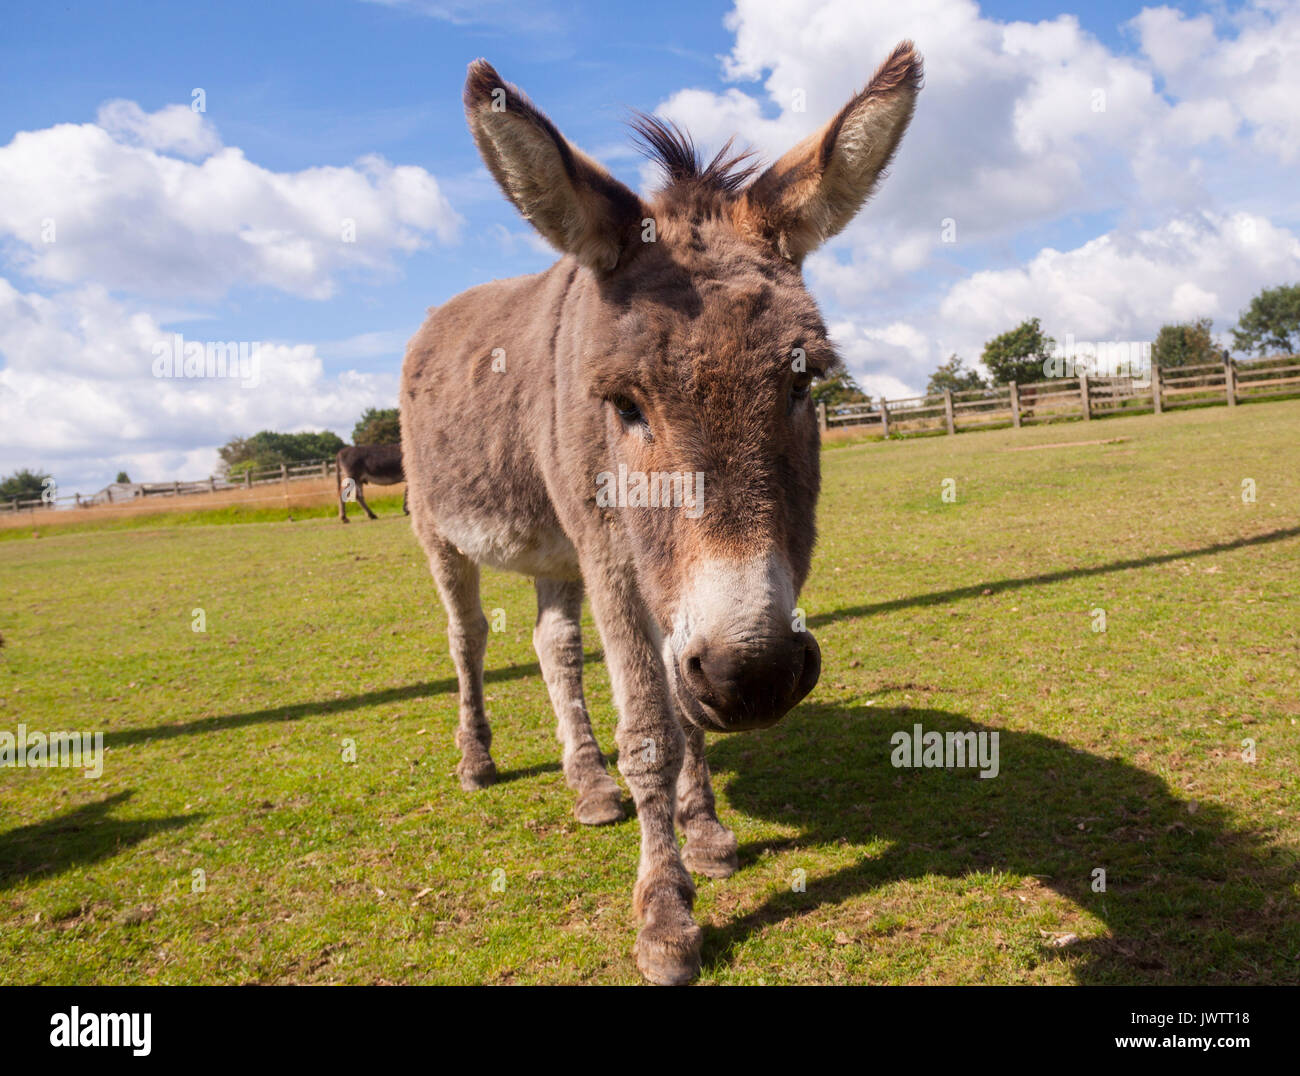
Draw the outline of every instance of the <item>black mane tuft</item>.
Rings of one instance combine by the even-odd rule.
[[[640,151],[664,170],[669,186],[680,184],[690,185],[723,195],[735,195],[759,169],[752,150],[732,152],[734,139],[730,139],[707,165],[703,164],[692,138],[673,122],[645,113],[636,113],[631,123]]]

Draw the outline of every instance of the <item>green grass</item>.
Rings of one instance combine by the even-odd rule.
[[[801,603],[824,649],[823,680],[808,701],[771,731],[715,739],[710,749],[721,816],[740,836],[742,871],[726,881],[698,880],[697,916],[706,930],[702,982],[1037,983],[1300,982],[1300,569],[1300,404],[1286,402],[961,437],[853,445],[825,453],[820,549]],[[527,580],[485,572],[484,607],[506,611],[506,628],[490,638],[487,684],[501,784],[480,794],[462,794],[454,778],[455,687],[436,593],[408,524],[393,504],[378,523],[317,520],[57,535],[0,545],[0,728],[104,730],[109,752],[99,781],[65,770],[0,769],[0,982],[636,982],[630,899],[637,854],[636,821],[593,831],[573,821],[544,686],[531,649],[532,591]],[[997,730],[1001,774],[892,768],[890,735],[919,723],[927,730]],[[588,625],[588,689],[600,743],[612,751],[613,710],[597,638]],[[1011,451],[1029,445],[1118,437],[1122,443]],[[943,479],[956,480],[957,502],[940,501]],[[195,607],[206,611],[207,633],[190,630]],[[1255,479],[1257,503],[1242,503],[1244,478]],[[1259,745],[1253,765],[1239,754],[1247,736]],[[1093,608],[1106,610],[1107,632],[1093,632]],[[1090,888],[1094,869],[1107,871],[1106,892]],[[356,742],[356,763],[341,761],[346,739]]]

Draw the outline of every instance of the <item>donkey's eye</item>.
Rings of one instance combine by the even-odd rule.
[[[645,420],[640,408],[632,401],[624,396],[618,395],[610,398],[610,402],[614,407],[622,420],[628,424],[644,424]]]
[[[809,397],[811,390],[812,374],[808,372],[803,372],[796,375],[791,390],[791,399],[792,403],[800,401]]]

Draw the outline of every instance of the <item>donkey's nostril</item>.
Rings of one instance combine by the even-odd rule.
[[[683,656],[681,664],[683,677],[694,696],[711,705],[717,705],[718,701],[705,669],[706,646],[702,640],[694,642]]]

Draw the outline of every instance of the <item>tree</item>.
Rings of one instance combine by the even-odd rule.
[[[1023,321],[1019,326],[988,341],[983,349],[982,360],[995,383],[1011,382],[1022,383],[1041,381],[1045,379],[1044,365],[1056,347],[1055,340],[1042,332],[1039,319],[1035,317]]]
[[[125,471],[119,471],[115,481],[121,484],[129,484],[131,481],[127,472]]]
[[[246,472],[276,468],[280,465],[332,458],[345,444],[337,435],[330,431],[285,434],[268,431],[261,431],[249,438],[234,438],[218,450],[226,474],[234,475]]]
[[[986,383],[978,371],[964,367],[963,360],[953,353],[946,362],[941,364],[930,377],[926,389],[926,395],[940,395],[946,390],[957,392],[986,388]]]
[[[22,500],[34,500],[41,497],[47,482],[52,478],[49,474],[22,469],[0,481],[0,500],[11,501],[15,499]]]
[[[1262,356],[1271,350],[1290,355],[1300,350],[1300,283],[1263,290],[1252,299],[1248,307],[1239,317],[1237,325],[1232,331],[1234,349],[1243,352],[1255,352]]]
[[[401,437],[400,430],[399,412],[397,408],[379,409],[371,407],[366,409],[354,427],[353,436],[353,443],[357,445],[369,445],[400,444]]]
[[[840,366],[812,385],[811,394],[815,403],[831,407],[843,404],[868,402],[869,399],[846,368]]]
[[[1153,344],[1151,360],[1154,364],[1164,368],[1215,363],[1221,361],[1221,354],[1211,335],[1212,319],[1207,317],[1184,323],[1168,324],[1161,327]]]

